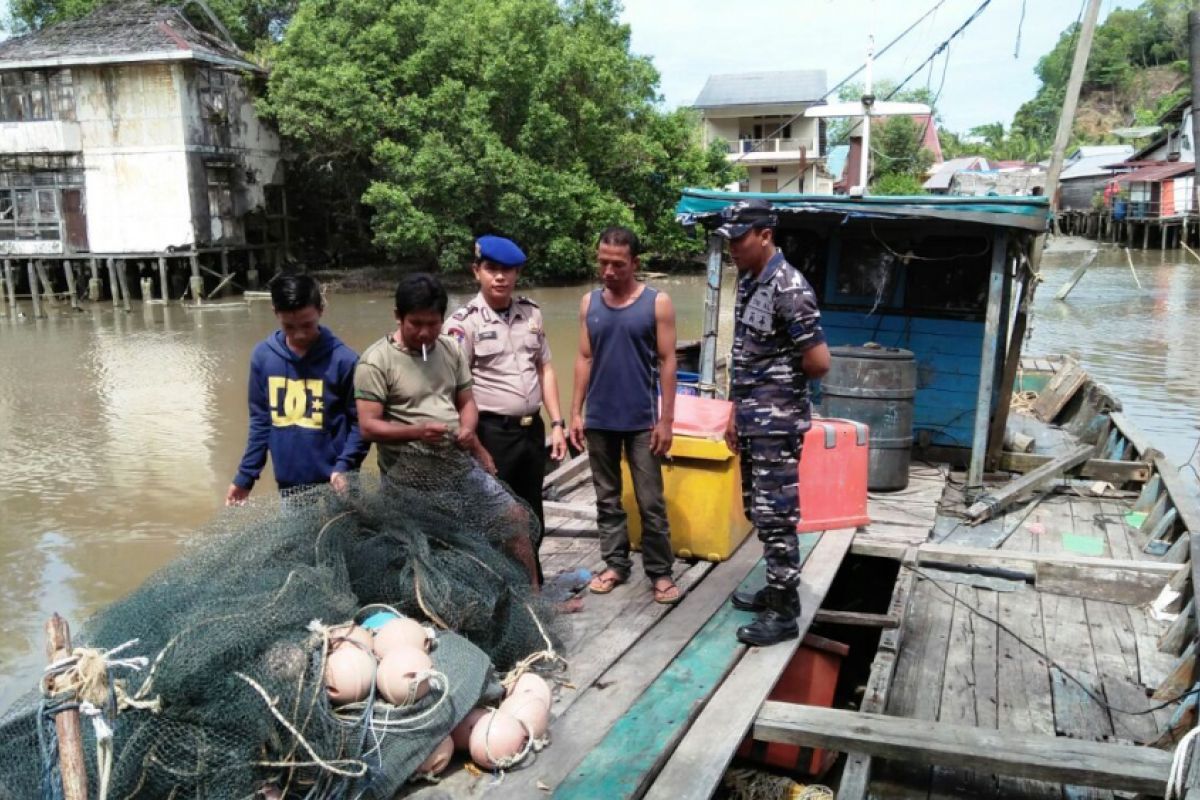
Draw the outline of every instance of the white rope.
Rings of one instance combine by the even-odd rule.
[[[488,726],[484,736],[484,749],[487,757],[494,765],[494,771],[499,773],[501,777],[506,770],[522,762],[534,749],[535,738],[530,727],[521,719],[514,717],[526,732],[526,739],[520,751],[510,757],[498,758],[491,753],[489,742],[489,736],[491,727],[496,717],[497,709],[492,709],[492,713],[488,715]]]
[[[422,680],[428,680],[432,691],[439,691],[440,695],[437,701],[419,715],[394,718],[394,714],[403,714],[403,710],[416,702],[415,694],[419,686],[419,680],[410,681],[409,696],[412,700],[400,705],[388,703],[377,698],[370,704],[365,701],[347,704],[337,707],[334,714],[343,724],[356,725],[363,711],[370,705],[372,706],[371,726],[380,728],[385,732],[406,730],[417,726],[435,713],[449,698],[449,681],[445,674],[436,670],[429,670],[410,674]]]
[[[85,701],[80,704],[79,710],[81,714],[90,718],[95,732],[96,744],[97,773],[99,777],[99,784],[97,800],[106,800],[109,791],[113,759],[113,742],[114,730],[107,722],[101,709],[89,702]]]
[[[294,578],[299,578],[300,574],[298,570],[291,570],[287,576],[284,582],[268,602],[249,611],[230,614],[203,620],[179,632],[167,642],[155,657],[145,680],[133,697],[135,699],[140,699],[147,695],[151,688],[156,671],[169,651],[185,636],[207,625],[211,625],[233,619],[254,618],[257,622],[264,616],[263,612],[273,607],[283,598]]]
[[[1175,749],[1169,775],[1165,800],[1183,799],[1188,768],[1191,758],[1190,751],[1197,736],[1200,732],[1200,728],[1194,728],[1184,736]]]
[[[245,682],[259,694],[276,720],[286,728],[311,758],[312,762],[258,762],[258,766],[280,767],[315,766],[342,777],[358,778],[365,775],[369,766],[363,761],[355,759],[337,759],[326,761],[319,756],[305,738],[284,715],[279,712],[274,701],[270,697],[264,688],[250,677],[239,671],[235,671],[235,675]],[[344,769],[339,765],[351,765],[355,769]]]
[[[543,661],[550,662],[552,671],[559,672],[566,672],[569,668],[569,662],[556,651],[552,642],[536,614],[530,606],[526,603],[525,608],[533,621],[546,646],[545,650],[533,653],[523,659],[507,672],[501,681],[502,687],[506,690],[511,689],[519,678],[527,672],[533,672],[532,666]],[[557,682],[561,682],[559,675],[553,675],[549,676]]]

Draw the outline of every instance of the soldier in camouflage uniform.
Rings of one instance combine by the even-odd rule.
[[[812,287],[774,244],[775,215],[768,201],[751,199],[728,208],[717,233],[728,239],[731,255],[739,271],[734,328],[732,391],[736,409],[726,440],[740,455],[743,498],[746,512],[764,546],[768,585],[756,592],[734,593],[734,606],[759,612],[755,621],[737,630],[739,641],[762,647],[798,636],[800,567],[796,528],[799,521],[798,464],[804,432],[812,425],[807,380],[821,377],[828,371],[830,355],[820,324],[820,316]]]

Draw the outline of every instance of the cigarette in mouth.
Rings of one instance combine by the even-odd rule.
[[[422,347],[422,355],[423,361],[427,361],[427,357],[426,346],[423,342]]]

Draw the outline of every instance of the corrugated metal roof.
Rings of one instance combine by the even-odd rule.
[[[826,72],[822,70],[791,70],[710,75],[693,105],[697,108],[798,103],[812,103],[821,99],[826,91]]]
[[[0,70],[8,68],[32,68],[40,66],[68,66],[76,64],[142,61],[187,58],[229,63],[248,69],[259,69],[232,46],[195,28],[177,8],[158,6],[145,0],[130,0],[103,5],[84,17],[67,21],[0,43]]]
[[[1093,177],[1110,174],[1112,170],[1111,166],[1114,161],[1114,156],[1128,155],[1133,152],[1133,147],[1125,146],[1124,152],[1109,152],[1078,158],[1065,167],[1060,175],[1060,181]]]
[[[942,163],[933,174],[923,185],[926,190],[939,189],[948,189],[953,179],[954,175],[961,171],[987,169],[989,164],[986,159],[980,156],[970,156],[951,159]]]
[[[1078,147],[1070,154],[1066,160],[1068,164],[1073,163],[1081,159],[1104,155],[1108,156],[1119,155],[1126,155],[1132,153],[1134,148],[1130,145],[1084,145]]]
[[[829,148],[826,159],[826,170],[836,179],[841,179],[849,157],[850,149],[849,145],[836,145]]]
[[[1185,174],[1194,172],[1195,164],[1191,162],[1161,162],[1152,166],[1145,166],[1128,173],[1118,176],[1117,181],[1122,183],[1135,182],[1158,182]]]

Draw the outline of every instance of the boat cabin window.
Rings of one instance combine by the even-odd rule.
[[[981,318],[986,309],[991,257],[991,239],[980,235],[914,235],[871,231],[864,235],[851,231],[839,236],[829,260],[829,284],[821,297],[827,305],[917,313],[922,316],[943,316]]]

